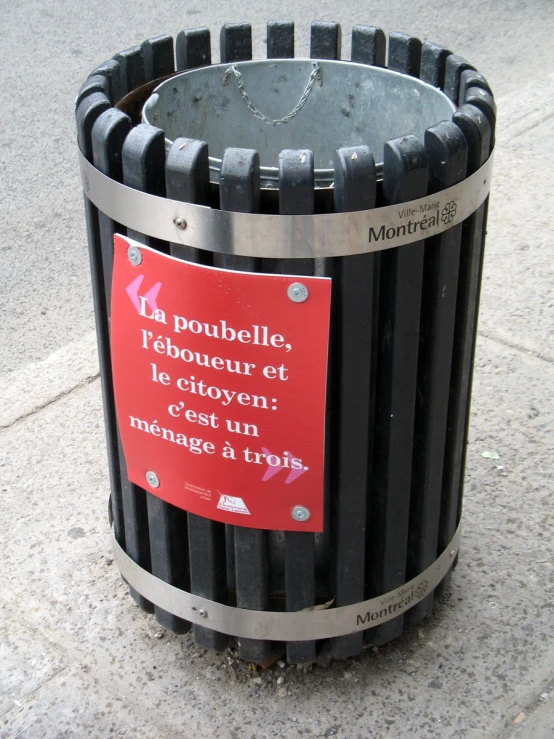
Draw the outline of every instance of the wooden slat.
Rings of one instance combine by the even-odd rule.
[[[419,76],[421,61],[422,44],[419,39],[402,33],[393,32],[389,34],[388,45],[388,68],[399,72],[417,77]]]
[[[327,21],[314,21],[311,25],[310,56],[313,59],[340,59],[341,51],[341,27],[338,23]]]
[[[86,97],[94,93],[103,93],[111,103],[112,102],[110,81],[108,77],[100,74],[90,76],[81,86],[75,101],[75,108],[77,108],[81,101]]]
[[[484,114],[488,121],[491,129],[490,150],[493,151],[495,144],[495,137],[496,117],[497,111],[494,99],[490,93],[483,88],[479,87],[471,87],[466,89],[465,99],[465,103],[476,107]]]
[[[420,71],[419,76],[421,80],[438,88],[443,88],[445,79],[446,69],[446,59],[452,52],[431,42],[425,41],[422,46],[421,54]]]
[[[234,541],[236,597],[238,607],[259,610],[266,610],[269,602],[269,569],[267,531],[236,526],[234,530]],[[220,207],[224,210],[242,212],[260,212],[260,182],[258,153],[254,150],[227,148],[222,161],[220,181]],[[240,639],[239,650],[241,658],[263,664],[269,659],[271,651],[271,643],[263,640]],[[255,258],[218,254],[214,254],[214,266],[240,271],[256,272],[259,263]]]
[[[122,51],[112,57],[120,64],[121,72],[122,83],[126,94],[137,88],[145,83],[144,62],[139,45]]]
[[[459,99],[461,76],[464,70],[474,70],[474,67],[461,57],[454,54],[447,56],[445,75],[444,91],[450,98],[453,102],[457,103]]]
[[[373,478],[370,494],[368,516],[368,548],[367,571],[370,598],[388,592],[405,583],[411,482],[411,456],[415,407],[424,242],[420,241],[398,248],[384,251],[381,255],[378,353]],[[386,143],[384,153],[383,196],[386,204],[397,204],[424,196],[427,189],[427,163],[423,146],[415,136],[409,135]],[[385,643],[402,632],[404,618],[400,616],[367,632],[367,639],[374,644]]]
[[[188,538],[191,593],[222,603],[228,603],[226,576],[225,529],[223,524],[189,513],[188,518]],[[173,144],[168,154],[166,164],[166,189],[168,198],[200,205],[208,205],[210,197],[208,147],[205,142],[191,139],[179,138]],[[229,636],[195,624],[193,627],[195,640],[204,647],[223,650],[229,642]],[[211,254],[191,247],[176,243],[170,243],[171,255],[189,262],[200,263],[211,262]]]
[[[165,173],[166,181],[167,197],[177,200],[203,205],[209,205],[210,199],[210,191],[208,149],[207,144],[193,139],[179,138],[174,143],[168,154]],[[190,262],[206,264],[212,264],[212,254],[180,243],[170,243],[170,252],[173,256]]]
[[[76,112],[77,137],[79,149],[87,160],[91,162],[93,158],[92,147],[92,140],[91,136],[93,126],[99,116],[111,107],[110,102],[107,96],[101,92],[95,92],[85,98],[78,106]]]
[[[131,118],[117,108],[111,108],[103,113],[95,123],[92,133],[93,163],[101,172],[117,182],[123,182],[122,161],[122,150],[123,144],[132,127]],[[126,233],[124,227],[116,223],[103,213],[99,212],[99,221],[102,255],[102,264],[107,315],[109,320],[111,303],[111,289],[113,266],[113,238],[115,233]]]
[[[252,36],[251,25],[246,23],[237,23],[233,24],[227,24],[222,27],[220,34],[220,56],[221,62],[230,63],[249,60],[252,59]]]
[[[283,21],[269,21],[267,24],[267,58],[294,58],[294,35],[295,33],[294,22],[282,20]]]
[[[466,103],[466,93],[469,88],[473,87],[477,87],[487,91],[492,97],[492,91],[485,77],[475,70],[473,69],[467,69],[462,72],[460,79],[458,105],[461,106]]]
[[[146,40],[141,44],[140,49],[143,60],[145,83],[171,74],[175,71],[174,52],[174,43],[171,35],[162,35]]]
[[[351,61],[380,67],[384,67],[386,62],[386,36],[382,29],[370,26],[356,25],[352,29],[351,52]]]
[[[315,542],[313,533],[293,532],[285,532],[285,591],[287,611],[296,611],[315,605]],[[309,150],[283,150],[279,156],[279,212],[284,215],[301,214],[310,214],[314,212],[314,172],[313,153]],[[309,259],[284,259],[280,260],[266,260],[272,262],[271,272],[309,276],[314,274],[314,261]],[[287,660],[292,663],[309,663],[315,661],[315,641],[287,642]]]
[[[187,545],[187,514],[182,510],[166,503],[148,492],[147,496],[148,524],[152,573],[162,580],[178,588],[190,591],[190,576]],[[190,623],[156,606],[155,612],[158,622],[165,628],[177,634],[183,634],[189,631],[191,627]]]
[[[189,585],[186,539],[186,516],[182,511],[160,499],[155,495],[136,485],[132,485],[128,495],[131,506],[136,510],[137,521],[129,521],[129,527],[136,526],[135,536],[144,552],[150,547],[151,573],[170,584],[188,589]],[[123,171],[124,185],[155,195],[165,196],[165,156],[164,131],[141,123],[130,132],[123,146]],[[165,627],[177,633],[185,633],[190,627],[189,623],[156,606],[155,611],[157,620]],[[128,228],[128,236],[146,245],[156,248],[158,241]],[[147,521],[143,518],[147,511]]]
[[[411,494],[409,544],[406,571],[407,580],[416,577],[436,560],[441,501],[448,406],[462,228],[461,224],[425,242],[423,290],[420,333]],[[465,178],[467,166],[467,142],[459,129],[453,122],[443,122],[425,132],[425,148],[429,164],[429,193],[433,193],[454,185]],[[431,612],[435,595],[431,594],[406,613],[406,623],[415,623]]]
[[[470,405],[472,370],[474,356],[483,259],[484,231],[487,203],[485,203],[463,223],[461,252],[457,298],[457,304],[448,414],[443,490],[438,545],[438,553],[442,552],[450,541],[457,527],[462,497],[465,448]],[[467,176],[471,175],[487,160],[490,150],[491,129],[487,119],[478,108],[465,104],[452,118],[463,133],[468,143],[468,161]],[[450,573],[436,590],[440,594],[449,585]]]
[[[333,590],[337,607],[363,601],[365,596],[366,504],[372,461],[373,421],[375,379],[374,375],[376,302],[379,254],[363,254],[336,259],[332,298],[334,321],[332,337],[332,346],[333,439],[331,448],[334,456],[332,481],[331,524],[333,547]],[[375,208],[376,203],[376,178],[374,158],[367,146],[339,149],[334,158],[334,202],[337,213]],[[345,658],[361,653],[363,646],[363,631],[330,640],[332,653],[335,658]]]
[[[122,516],[122,505],[117,430],[110,354],[108,317],[102,258],[98,209],[84,196],[87,226],[92,286],[102,390],[105,428],[112,502],[111,507],[114,520],[114,534],[119,544],[125,548],[125,534]],[[82,100],[77,108],[76,117],[79,147],[89,161],[93,160],[92,131],[95,123],[101,115],[110,109],[109,99],[101,93],[94,93]]]
[[[123,143],[131,128],[131,119],[118,109],[110,108],[99,116],[92,129],[91,138],[94,166],[104,174],[117,181],[122,183],[122,169],[121,156]],[[109,326],[111,307],[111,289],[113,265],[113,233],[125,233],[125,229],[114,222],[99,210],[98,217],[101,264],[97,266],[102,272],[105,317]],[[121,493],[120,464],[117,458],[117,485],[113,486],[112,499],[112,512],[114,520],[114,531],[118,542],[124,530],[123,502]],[[109,383],[109,400],[105,399],[106,407],[113,414],[110,433],[115,439],[115,449],[118,456],[119,436],[115,414],[111,362],[106,375],[106,383]],[[104,339],[109,349],[109,336],[107,327]]]
[[[181,71],[206,66],[211,64],[211,38],[209,29],[203,27],[182,31],[178,34],[175,44],[176,64],[177,71]]]
[[[121,78],[121,68],[119,63],[112,59],[97,67],[91,74],[91,76],[102,75],[108,79],[109,89],[108,97],[115,106],[124,94],[123,82]]]

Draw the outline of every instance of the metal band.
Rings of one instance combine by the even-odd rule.
[[[445,576],[453,563],[460,546],[461,530],[459,526],[449,545],[436,561],[422,573],[397,589],[360,603],[336,608],[288,613],[249,610],[227,606],[192,594],[165,583],[139,566],[125,553],[112,534],[112,549],[121,573],[129,585],[149,601],[163,609],[187,621],[238,637],[279,641],[299,641],[330,638],[364,630],[384,623],[396,617],[428,596]]]
[[[460,223],[478,209],[488,196],[491,181],[492,155],[483,167],[462,182],[438,193],[405,203],[371,210],[313,215],[277,215],[228,212],[151,195],[125,186],[102,174],[79,153],[82,181],[86,195],[96,207],[116,222],[146,235],[212,252],[268,258],[322,258],[367,253],[400,246],[439,234]]]

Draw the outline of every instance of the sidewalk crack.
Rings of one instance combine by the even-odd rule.
[[[10,429],[17,424],[38,413],[79,389],[87,386],[93,383],[101,376],[99,372],[96,374],[86,377],[74,386],[62,392],[11,421],[11,423],[0,425],[0,431],[2,431]]]
[[[515,350],[534,357],[551,365],[554,364],[554,358],[553,358],[538,351],[522,345],[516,342],[513,342],[498,336],[479,330],[478,333],[479,336]]]

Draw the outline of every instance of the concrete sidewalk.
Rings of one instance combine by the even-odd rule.
[[[467,469],[462,552],[450,589],[431,616],[387,647],[368,649],[360,658],[333,663],[325,653],[309,671],[279,664],[255,673],[230,651],[220,655],[198,648],[190,636],[174,637],[135,606],[117,572],[109,547],[107,516],[108,483],[102,412],[94,336],[90,332],[45,359],[0,378],[0,544],[3,558],[0,574],[0,738],[108,736],[261,739],[268,737],[430,737],[547,739],[554,736],[553,442],[554,353],[553,166],[554,74],[536,77],[498,100],[499,124],[473,396],[473,413]]]

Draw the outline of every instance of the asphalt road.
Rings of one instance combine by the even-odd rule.
[[[254,57],[264,56],[265,21],[269,19],[292,18],[297,24],[297,53],[308,53],[308,32],[311,19],[339,20],[343,28],[343,56],[348,59],[351,27],[357,23],[380,26],[386,31],[402,31],[442,44],[470,60],[489,80],[498,99],[537,76],[537,70],[547,66],[554,27],[554,4],[549,0],[527,0],[448,2],[444,0],[376,0],[370,6],[365,2],[304,2],[301,7],[296,2],[269,0],[254,10],[245,3],[197,2],[186,6],[177,2],[79,2],[68,0],[47,4],[37,0],[17,3],[0,0],[2,21],[0,105],[0,375],[45,358],[65,344],[79,339],[94,328],[83,208],[77,167],[73,101],[79,85],[96,66],[119,51],[161,33],[177,34],[182,29],[207,25],[212,31],[213,59],[218,57],[218,30],[224,22],[250,21],[253,25]]]

